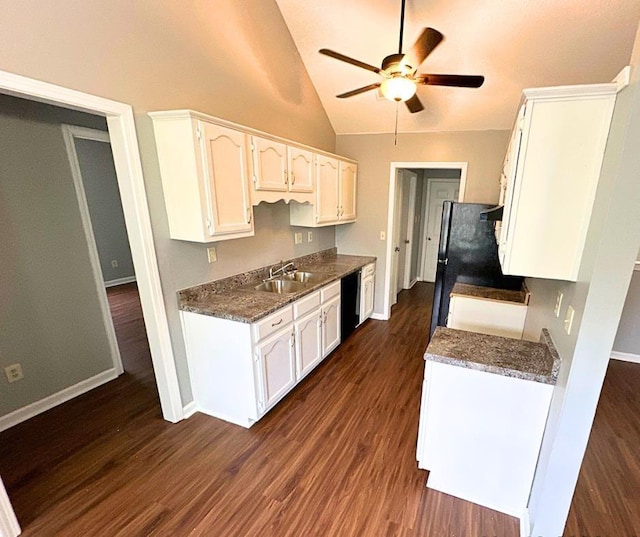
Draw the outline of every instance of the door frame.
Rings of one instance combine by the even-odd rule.
[[[130,105],[96,96],[0,70],[0,93],[7,94],[52,105],[106,117],[128,236],[140,294],[140,298],[161,406],[164,419],[171,422],[177,422],[184,418],[184,412],[179,387],[166,310],[162,290],[138,145],[133,110]]]
[[[445,179],[433,177],[427,179],[425,187],[426,192],[423,198],[425,200],[423,208],[423,226],[421,232],[421,251],[420,268],[419,272],[421,281],[430,281],[426,279],[426,271],[427,249],[424,243],[428,234],[428,223],[430,203],[430,187],[432,182],[437,180],[438,181],[456,183],[462,184],[462,179]],[[462,201],[459,195],[458,201]]]
[[[16,537],[21,533],[21,529],[14,513],[4,486],[2,481],[0,478],[0,537]]]
[[[409,171],[414,175],[409,178],[409,194],[407,220],[407,236],[405,239],[405,260],[403,280],[403,289],[410,289],[417,280],[411,281],[412,252],[413,248],[413,239],[415,224],[415,209],[417,190],[418,175],[410,170]],[[410,237],[411,239],[410,243],[406,243],[406,240]]]
[[[71,125],[63,124],[62,131],[71,170],[85,236],[89,252],[89,258],[97,290],[101,312],[115,370],[117,375],[121,375],[124,370],[111,314],[99,257],[92,224],[75,142],[76,139],[84,139],[110,144],[109,134],[104,131]]]
[[[397,284],[399,267],[399,248],[398,244],[400,239],[399,233],[401,228],[401,223],[400,219],[401,213],[402,199],[404,195],[404,189],[402,184],[403,176],[402,169],[397,169],[394,181],[396,195],[395,195],[392,218],[393,218],[393,225],[391,233],[388,237],[391,244],[391,256],[390,271],[391,287],[390,308],[397,303],[398,286]],[[394,251],[398,247],[398,254]]]
[[[387,240],[385,267],[384,296],[383,312],[381,318],[383,320],[388,320],[391,315],[392,292],[394,291],[392,284],[391,276],[393,245],[394,218],[395,214],[396,180],[398,170],[403,168],[416,169],[459,169],[461,173],[460,182],[459,201],[463,201],[466,189],[466,182],[468,162],[390,162],[389,188],[388,207],[387,230],[386,234]]]

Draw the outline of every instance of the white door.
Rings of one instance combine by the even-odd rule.
[[[301,379],[315,367],[323,359],[322,338],[322,310],[317,310],[295,322],[295,337],[296,349],[297,371],[297,378]]]
[[[293,331],[289,329],[280,333],[260,344],[257,349],[261,373],[263,404],[262,411],[267,410],[288,392],[296,384],[294,337]]]
[[[314,154],[310,151],[294,147],[288,147],[288,154],[289,188],[290,192],[313,192],[315,171],[314,168]]]
[[[202,147],[206,177],[205,186],[207,197],[207,229],[211,237],[222,234],[246,231],[252,231],[252,215],[248,187],[248,176],[245,134],[228,128],[205,122],[199,122],[202,133]]]
[[[337,160],[333,158],[318,155],[317,159],[316,190],[317,208],[316,223],[324,223],[337,222],[338,218],[338,207],[339,203],[338,198],[339,168],[339,164]]]
[[[288,187],[287,164],[287,146],[282,143],[253,136],[252,139],[252,149],[254,180],[255,190],[278,191],[287,191]]]
[[[408,187],[406,214],[403,213],[403,219],[406,219],[406,233],[403,239],[405,255],[403,282],[403,288],[408,290],[411,286],[411,279],[412,255],[414,250],[413,243],[415,216],[416,193],[417,187],[417,174],[406,170],[405,175],[405,187]]]
[[[434,179],[430,179],[428,183],[428,203],[426,221],[425,244],[423,249],[425,253],[423,265],[423,270],[424,280],[430,282],[435,281],[442,214],[443,208],[443,202],[447,200],[457,201],[459,194],[460,181],[456,179],[442,180]]]
[[[401,249],[400,245],[401,229],[401,222],[403,190],[403,170],[399,169],[396,176],[395,193],[393,220],[393,230],[391,239],[393,242],[390,288],[391,288],[390,305],[393,306],[397,301],[397,295],[400,289],[398,285],[399,263]]]
[[[341,337],[340,322],[340,297],[338,296],[323,305],[322,309],[323,315],[323,357],[326,357],[333,349],[339,345]]]

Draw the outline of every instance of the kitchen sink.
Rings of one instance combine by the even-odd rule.
[[[291,281],[306,283],[313,283],[321,281],[325,279],[326,275],[309,272],[300,271],[296,271],[283,275],[283,279]]]
[[[272,280],[268,280],[254,287],[255,290],[280,294],[286,294],[295,293],[305,289],[307,286],[303,283],[299,281],[294,281],[287,279],[274,279]]]

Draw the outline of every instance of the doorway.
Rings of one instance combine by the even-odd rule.
[[[431,281],[429,269],[436,263],[442,205],[445,198],[463,202],[466,182],[467,162],[396,162],[391,164],[387,232],[388,237],[385,279],[385,300],[383,318],[390,319],[391,308],[397,301],[398,293],[403,289],[409,289],[418,281]]]

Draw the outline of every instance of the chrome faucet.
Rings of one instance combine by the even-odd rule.
[[[296,270],[295,269],[293,261],[283,265],[281,260],[280,265],[282,265],[278,268],[276,268],[277,264],[270,268],[269,273],[269,277],[272,278],[279,273],[281,274],[285,274],[288,267],[292,270]]]

